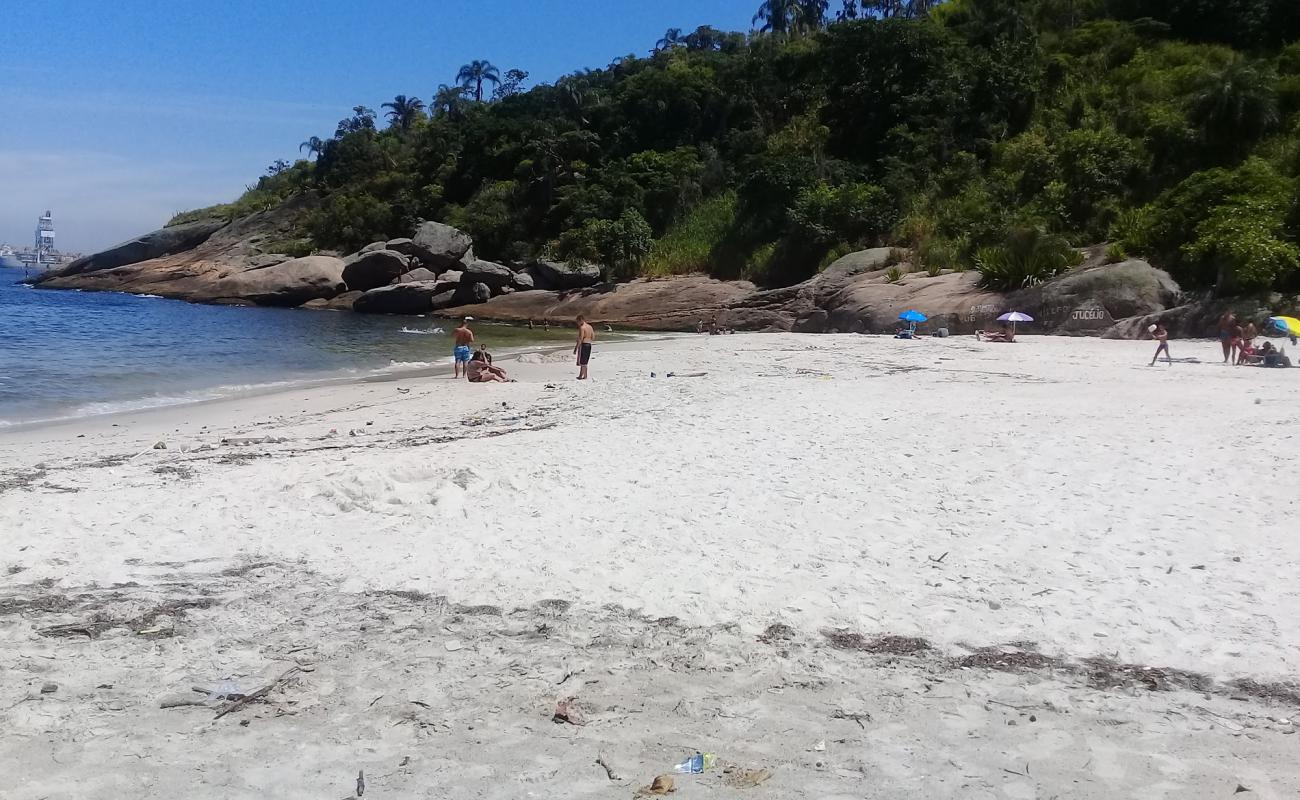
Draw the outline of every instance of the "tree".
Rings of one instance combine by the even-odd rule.
[[[1237,59],[1222,69],[1207,76],[1191,102],[1191,118],[1201,129],[1208,144],[1234,156],[1240,155],[1279,122],[1275,77],[1243,59]]]
[[[727,38],[727,34],[711,26],[704,25],[699,27],[694,31],[684,36],[681,40],[688,50],[697,51],[710,51],[720,49]]]
[[[455,121],[462,117],[462,107],[467,98],[467,88],[462,86],[449,86],[445,84],[440,84],[435,94],[431,107],[431,111],[435,117],[445,118]]]
[[[456,78],[457,82],[468,89],[472,89],[476,101],[483,102],[483,82],[489,82],[495,85],[500,83],[501,79],[498,68],[485,60],[476,60],[462,66],[459,71]]]
[[[501,83],[495,87],[492,96],[492,101],[498,101],[518,94],[521,90],[522,85],[530,75],[527,71],[516,69],[511,69],[506,72]]]
[[[309,158],[314,157],[319,157],[324,151],[327,143],[319,137],[313,136],[306,141],[300,144],[300,152],[306,149]]]
[[[842,21],[863,18],[918,18],[927,15],[931,9],[939,4],[940,0],[843,0],[843,9],[837,13],[837,18]]]
[[[417,97],[408,97],[404,95],[397,95],[392,102],[383,103],[381,107],[391,109],[385,114],[392,126],[398,127],[403,130],[407,130],[415,120],[421,116],[425,107],[423,102]]]
[[[657,41],[652,52],[657,53],[666,50],[672,49],[685,43],[681,28],[669,28],[666,32],[663,38]]]
[[[341,139],[349,133],[367,130],[375,131],[375,112],[371,109],[361,105],[353,106],[353,116],[340,121],[335,132],[335,139]]]
[[[980,248],[975,257],[975,263],[981,274],[980,286],[1004,291],[1030,287],[1045,282],[1082,261],[1082,254],[1062,237],[1049,235],[1035,228],[1010,230],[1003,245]]]
[[[761,22],[760,31],[773,33],[782,36],[807,33],[820,29],[824,23],[829,0],[765,0],[752,20],[756,26]]]

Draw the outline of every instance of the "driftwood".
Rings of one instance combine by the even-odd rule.
[[[619,778],[612,767],[604,760],[603,754],[599,754],[595,762],[598,766],[602,767],[606,773],[609,780],[618,782]]]
[[[242,708],[255,700],[262,699],[268,694],[281,686],[301,671],[300,666],[294,666],[287,670],[272,682],[248,694],[230,702],[217,713],[215,718],[219,719],[226,715]]]

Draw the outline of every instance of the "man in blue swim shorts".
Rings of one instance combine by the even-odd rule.
[[[465,317],[453,333],[455,345],[453,353],[454,357],[455,378],[460,379],[462,372],[463,365],[465,376],[468,379],[468,366],[471,356],[471,345],[475,341],[473,331],[468,327],[473,317]]]

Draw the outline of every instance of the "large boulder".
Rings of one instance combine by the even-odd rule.
[[[416,229],[413,235],[408,239],[391,240],[388,244],[390,248],[411,256],[420,261],[422,265],[434,270],[446,270],[456,267],[467,257],[472,258],[472,240],[468,235],[453,227],[437,222],[423,222]]]
[[[1226,298],[1207,295],[1189,299],[1186,304],[1167,309],[1120,319],[1102,333],[1102,338],[1121,339],[1138,339],[1147,337],[1149,325],[1158,322],[1165,326],[1172,338],[1217,338],[1220,319],[1224,313],[1231,312],[1242,322],[1254,322],[1260,330],[1266,329],[1268,317],[1277,315],[1296,316],[1299,300],[1276,294],[1267,294]]]
[[[352,311],[355,301],[363,295],[363,292],[357,291],[348,291],[326,301],[322,307],[329,310],[339,310]]]
[[[469,313],[481,319],[517,322],[548,322],[570,326],[577,314],[584,314],[594,323],[607,323],[648,330],[693,330],[699,321],[718,315],[720,320],[731,304],[754,293],[754,285],[747,282],[729,282],[693,275],[670,279],[634,281],[584,290],[557,291],[545,290],[516,292],[495,297],[485,303],[475,305],[462,301],[461,306],[447,311],[447,315],[454,317]]]
[[[1181,288],[1166,272],[1156,269],[1147,262],[1135,259],[1119,263],[1072,271],[1040,286],[1014,293],[1007,298],[1011,307],[1028,310],[1036,319],[1038,330],[1059,333],[1102,333],[1120,319],[1157,313],[1180,305]]]
[[[390,284],[410,268],[410,263],[408,257],[394,250],[383,249],[358,254],[350,259],[344,268],[343,277],[350,290],[366,291]]]
[[[211,302],[245,302],[263,306],[296,307],[315,299],[331,299],[346,290],[343,278],[344,260],[327,256],[308,256],[287,261],[268,267],[237,272],[219,279],[194,299]]]
[[[120,267],[192,249],[206,241],[216,232],[228,224],[222,220],[206,220],[167,227],[114,246],[103,251],[74,260],[68,266],[42,277],[42,280],[75,275]]]
[[[458,305],[457,300],[457,289],[449,289],[435,294],[431,299],[431,309],[437,311]]]
[[[529,273],[542,278],[540,282],[535,280],[535,284],[558,290],[568,290],[586,288],[600,283],[601,269],[598,265],[582,262],[572,263],[542,260],[532,263]]]
[[[537,288],[534,280],[531,274],[521,271],[514,274],[510,288],[519,291],[529,291]]]
[[[422,314],[432,311],[432,300],[437,293],[438,285],[437,281],[418,281],[420,282],[401,283],[375,288],[365,292],[353,303],[353,310],[362,313],[405,314]]]
[[[475,260],[464,265],[461,271],[461,283],[470,284],[482,283],[495,290],[511,285],[515,279],[515,272],[508,267],[497,263],[481,260]]]
[[[1164,273],[1141,261],[1092,266],[1073,270],[1038,287],[1006,294],[981,287],[979,272],[973,271],[930,275],[912,270],[902,251],[901,277],[890,275],[891,250],[880,248],[847,255],[813,278],[794,286],[757,292],[732,304],[719,318],[722,323],[742,329],[889,333],[898,326],[899,312],[917,308],[930,318],[924,330],[946,329],[957,334],[997,325],[996,317],[1012,309],[1030,314],[1037,321],[1026,329],[1040,333],[1095,334],[1111,326],[1116,319],[1137,314],[1156,313],[1178,302],[1179,287]]]
[[[423,281],[438,280],[438,276],[432,271],[426,268],[418,267],[398,276],[392,283],[397,283]]]

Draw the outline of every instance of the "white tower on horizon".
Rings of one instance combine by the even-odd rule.
[[[35,241],[34,248],[36,255],[36,263],[38,268],[44,265],[56,263],[53,253],[55,248],[55,233],[51,213],[48,209],[44,215],[39,218],[35,234]]]

